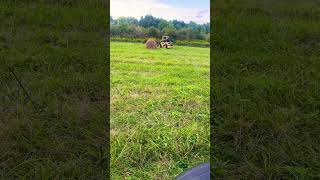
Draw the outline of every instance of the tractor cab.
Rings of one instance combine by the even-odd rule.
[[[165,41],[170,39],[169,36],[162,36],[162,41]]]

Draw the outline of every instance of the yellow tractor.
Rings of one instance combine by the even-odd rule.
[[[161,49],[163,47],[169,48],[173,46],[173,42],[170,38],[169,36],[162,36],[162,39],[161,39],[159,44]]]

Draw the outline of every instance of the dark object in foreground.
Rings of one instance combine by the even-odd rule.
[[[204,163],[192,168],[181,174],[177,177],[176,176],[175,180],[210,180],[210,163]]]

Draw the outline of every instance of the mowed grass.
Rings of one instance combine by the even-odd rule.
[[[107,89],[106,64],[106,32],[108,12],[103,8],[99,8],[83,1],[84,5],[71,5],[56,3],[40,3],[40,1],[0,1],[0,8],[0,98],[0,179],[107,179],[108,142],[106,102]]]
[[[111,42],[111,138],[111,171],[112,179],[171,179],[188,168],[200,163],[209,161],[209,149],[210,145],[209,132],[209,109],[210,83],[209,79],[210,59],[210,48],[201,48],[176,46],[171,49],[159,49],[151,50],[145,48],[144,44],[138,43]]]
[[[216,179],[320,179],[320,173],[320,38],[320,6],[319,1],[307,0],[303,1],[293,0],[282,0],[278,1],[268,0],[257,1],[253,0],[232,0],[228,1],[217,1],[212,4],[213,12],[212,22],[213,58],[213,89],[212,100],[214,123],[213,149],[212,154],[215,171]]]

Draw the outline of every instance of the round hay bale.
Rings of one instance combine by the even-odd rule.
[[[146,44],[146,48],[151,49],[156,49],[158,45],[157,44],[156,40],[155,39],[151,39],[151,38],[147,40]]]

